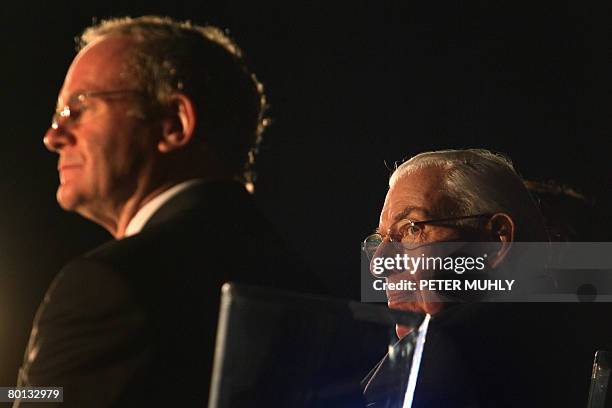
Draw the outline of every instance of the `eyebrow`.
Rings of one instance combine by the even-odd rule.
[[[429,215],[429,211],[426,208],[422,207],[414,206],[410,206],[405,208],[398,214],[393,218],[393,223],[397,223],[399,221],[408,217],[408,215],[414,211],[420,211],[424,213],[425,215]]]
[[[74,90],[69,94],[68,93],[68,98],[69,100],[80,94],[88,93],[93,92],[98,92],[103,91],[103,88],[100,88],[98,83],[91,81],[86,81],[78,88]],[[59,99],[59,94],[58,96],[58,101]]]
[[[419,211],[423,212],[426,216],[427,218],[430,214],[430,212],[426,208],[417,206],[408,206],[403,209],[400,213],[395,216],[391,222],[391,226],[395,225],[397,222],[408,217],[408,215],[414,211]],[[374,232],[377,233],[381,233],[380,226],[379,226],[375,228]]]
[[[82,89],[78,89],[67,95],[66,99],[62,99],[58,94],[57,102],[56,100],[57,107],[64,106],[65,106],[71,103],[75,98],[77,96],[86,92]],[[61,104],[60,100],[62,100]]]

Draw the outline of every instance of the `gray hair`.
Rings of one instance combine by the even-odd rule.
[[[105,20],[85,30],[80,38],[79,49],[103,37],[118,36],[129,38],[134,45],[130,53],[129,72],[143,91],[150,95],[157,106],[162,106],[169,95],[178,91],[193,98],[199,117],[205,118],[200,122],[198,132],[206,135],[202,139],[207,147],[218,154],[234,175],[242,173],[248,184],[254,180],[251,170],[263,132],[268,122],[264,115],[267,107],[263,86],[245,64],[242,52],[236,43],[219,28],[212,26],[197,26],[188,21],[179,22],[167,17],[144,16],[135,18],[128,17]]]
[[[452,213],[445,216],[459,216],[503,212],[511,216],[516,225],[515,240],[520,241],[547,241],[548,237],[544,226],[543,218],[537,205],[518,174],[509,158],[484,149],[466,149],[462,150],[445,150],[420,153],[398,166],[391,176],[389,182],[390,188],[403,176],[416,170],[433,167],[443,170],[442,193],[452,204]]]

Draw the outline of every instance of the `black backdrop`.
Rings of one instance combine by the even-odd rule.
[[[316,271],[326,278],[338,296],[358,296],[359,240],[375,227],[385,193],[388,170],[397,161],[424,150],[454,147],[485,147],[509,154],[524,177],[543,180],[553,179],[573,185],[593,200],[602,215],[595,226],[598,239],[608,239],[610,191],[610,110],[610,9],[605,3],[567,2],[440,2],[392,1],[312,2],[265,2],[243,1],[177,3],[145,1],[123,1],[35,4],[21,1],[3,5],[1,25],[2,145],[0,156],[0,385],[13,385],[35,310],[55,272],[70,258],[110,238],[102,229],[56,207],[54,193],[57,185],[56,160],[41,144],[66,69],[74,54],[74,37],[96,17],[150,14],[161,14],[229,28],[268,91],[273,121],[259,155],[257,195],[262,207]]]

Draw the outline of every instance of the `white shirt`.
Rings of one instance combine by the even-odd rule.
[[[416,387],[419,369],[423,352],[428,326],[431,316],[429,313],[425,317],[418,330],[416,345],[411,365],[407,388],[404,399],[404,402],[402,408],[411,408]]]
[[[185,181],[175,185],[158,195],[141,207],[128,224],[126,228],[124,238],[138,234],[153,215],[162,205],[181,192],[192,186],[201,182],[203,180],[197,179],[193,179],[191,180]]]

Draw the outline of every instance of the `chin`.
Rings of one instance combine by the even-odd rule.
[[[56,194],[56,199],[58,203],[63,210],[70,211],[75,211],[75,210],[81,201],[78,194],[66,184],[63,184],[58,187]]]
[[[414,301],[409,302],[388,302],[388,307],[391,309],[408,312],[425,313],[432,315],[436,314],[444,309],[446,305],[444,302],[434,302]]]
[[[412,302],[388,302],[388,307],[391,309],[402,311],[411,312],[423,312],[422,305],[421,303],[414,301],[410,301]]]

